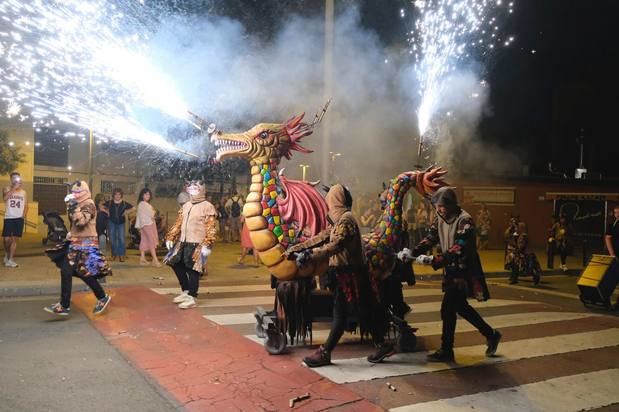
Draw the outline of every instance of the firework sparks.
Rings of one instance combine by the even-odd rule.
[[[41,0],[3,0],[0,4],[0,97],[7,105],[6,113],[13,116],[22,111],[31,117],[34,126],[46,124],[53,118],[95,131],[98,135],[120,140],[129,140],[156,146],[165,150],[175,150],[174,146],[164,138],[141,125],[136,112],[145,107],[155,109],[164,114],[181,119],[187,119],[187,107],[175,91],[174,84],[149,60],[148,39],[156,29],[162,11],[144,7],[143,3],[135,0],[121,0],[115,3],[104,0],[64,0],[60,2]]]
[[[410,50],[417,62],[415,69],[420,86],[420,104],[417,110],[419,132],[422,137],[430,130],[432,120],[440,105],[445,81],[456,69],[472,57],[484,58],[500,45],[509,46],[514,40],[513,36],[503,37],[500,32],[498,21],[502,16],[513,12],[514,3],[497,0],[418,0],[414,2],[420,16],[415,23],[415,29],[410,34]]]

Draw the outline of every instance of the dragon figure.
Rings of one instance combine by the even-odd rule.
[[[290,159],[294,151],[309,153],[313,152],[299,144],[301,139],[313,133],[313,125],[302,122],[304,113],[283,123],[261,123],[242,133],[231,134],[218,132],[211,135],[211,140],[216,146],[216,157],[218,161],[231,157],[241,157],[249,160],[251,168],[251,185],[243,209],[243,213],[252,243],[262,262],[276,278],[282,281],[310,278],[326,271],[328,261],[313,262],[298,269],[294,261],[285,259],[283,255],[286,248],[318,233],[327,227],[327,207],[323,198],[311,183],[288,179],[278,172],[278,165],[283,157]],[[391,273],[402,234],[402,203],[404,194],[413,186],[424,198],[443,185],[442,176],[447,172],[439,168],[431,168],[425,171],[405,172],[396,177],[383,195],[386,205],[382,218],[372,233],[364,235],[364,244],[373,275],[379,280]]]

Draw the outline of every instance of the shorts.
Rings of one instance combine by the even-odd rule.
[[[8,219],[4,219],[4,225],[2,235],[4,237],[22,237],[23,232],[24,228],[24,218],[10,218]]]

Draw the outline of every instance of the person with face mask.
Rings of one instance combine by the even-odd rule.
[[[333,319],[329,335],[325,343],[319,347],[315,353],[303,359],[304,364],[312,368],[331,364],[331,353],[343,334],[350,319],[359,318],[361,331],[370,330],[377,351],[367,358],[369,362],[377,363],[394,354],[394,346],[384,341],[388,321],[379,304],[378,285],[372,285],[361,241],[360,229],[350,210],[352,206],[352,198],[349,191],[338,183],[330,188],[325,199],[328,207],[327,219],[331,226],[307,241],[293,246],[286,251],[286,257],[296,259],[298,265],[302,266],[312,260],[329,259],[329,288],[333,293]]]
[[[187,191],[190,196],[190,201],[186,202],[179,210],[177,219],[166,235],[166,246],[169,251],[164,260],[174,270],[181,288],[181,294],[173,299],[180,309],[189,309],[197,306],[196,299],[198,295],[199,283],[201,273],[205,273],[207,269],[206,263],[216,239],[217,231],[216,224],[217,212],[213,205],[206,200],[206,189],[204,183],[198,179],[187,183]]]
[[[111,301],[111,297],[107,295],[98,280],[113,273],[99,249],[96,227],[96,219],[97,211],[87,183],[83,181],[76,181],[71,188],[71,193],[65,197],[71,229],[67,236],[67,241],[58,245],[54,248],[46,251],[47,255],[53,260],[60,269],[61,279],[61,291],[60,302],[43,309],[48,312],[60,316],[66,316],[70,314],[70,310],[72,283],[72,277],[78,277],[89,287],[97,298],[97,302],[93,310],[94,315],[98,315],[104,312]]]
[[[453,349],[457,315],[459,315],[473,325],[487,340],[486,356],[493,356],[496,352],[502,334],[487,324],[479,314],[467,301],[467,297],[474,297],[481,302],[490,298],[476,246],[476,231],[472,217],[458,205],[456,194],[452,188],[442,186],[432,197],[432,203],[436,209],[437,216],[432,223],[425,238],[414,248],[413,253],[418,264],[430,264],[435,270],[443,267],[443,289],[444,293],[441,307],[442,331],[442,344],[440,349],[428,356],[428,362],[454,362],[454,353]],[[436,256],[424,255],[438,243],[443,253]]]

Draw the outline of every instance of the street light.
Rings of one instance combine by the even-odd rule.
[[[302,181],[307,181],[306,178],[306,171],[310,166],[311,165],[301,164],[298,166],[302,168]]]
[[[342,156],[342,154],[338,152],[331,152],[332,151],[329,152],[331,161],[330,174],[330,180],[334,180],[335,178],[335,161],[337,157]]]

